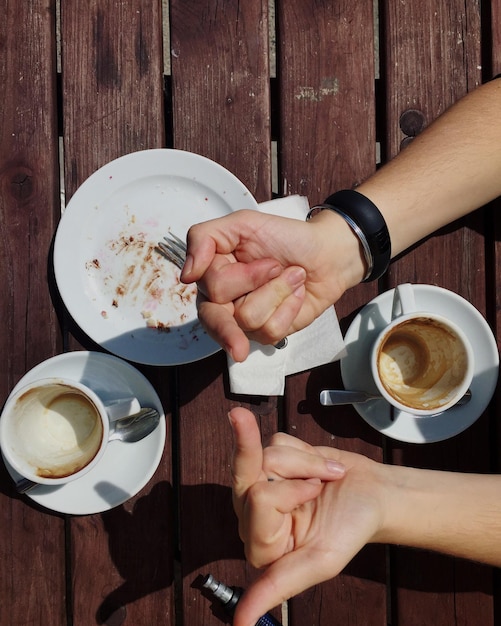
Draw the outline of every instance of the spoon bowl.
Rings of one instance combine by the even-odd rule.
[[[118,440],[124,442],[129,442],[133,443],[139,441],[151,433],[155,429],[159,422],[160,418],[159,412],[155,409],[151,408],[143,408],[135,414],[122,418],[110,423],[110,432],[108,441]]]

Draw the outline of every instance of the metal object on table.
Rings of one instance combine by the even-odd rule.
[[[235,587],[231,587],[217,580],[211,575],[211,574],[207,574],[203,583],[203,588],[209,591],[213,597],[220,601],[225,611],[228,615],[233,616],[236,607],[242,595],[243,591],[241,588]],[[276,620],[269,612],[260,617],[255,626],[281,626],[281,623]]]
[[[158,242],[157,247],[160,252],[170,261],[176,265],[182,271],[186,258],[186,243],[174,234],[169,232],[169,236],[164,236],[164,241]]]
[[[363,391],[347,390],[322,390],[320,393],[320,404],[324,406],[329,406],[364,403],[370,400],[377,400],[384,399],[380,395],[368,393]],[[456,406],[460,406],[469,402],[471,398],[471,390],[468,390],[462,398],[457,402]]]
[[[118,440],[124,442],[134,443],[140,441],[152,432],[158,425],[160,418],[160,414],[156,409],[146,407],[133,414],[116,420],[110,423],[110,432],[108,441]],[[15,485],[17,493],[25,493],[37,486],[41,484],[30,480],[24,477],[15,480]]]
[[[154,430],[158,424],[160,419],[160,414],[155,408],[143,408],[139,411],[131,415],[119,419],[110,424],[110,433],[108,441],[116,440],[133,443],[140,441]]]

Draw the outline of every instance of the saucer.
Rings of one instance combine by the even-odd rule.
[[[77,190],[70,200],[59,223],[54,244],[54,267],[55,277],[63,302],[77,325],[95,342],[111,353],[130,361],[151,365],[170,366],[193,362],[207,357],[220,350],[220,346],[204,331],[197,317],[196,301],[197,285],[185,285],[180,282],[180,270],[156,250],[157,243],[171,231],[183,240],[192,224],[223,216],[241,208],[257,209],[257,202],[239,179],[216,162],[197,154],[175,149],[154,149],[130,153],[108,163],[92,174]]]
[[[413,284],[417,309],[443,315],[462,328],[470,341],[475,355],[474,376],[471,385],[472,398],[469,403],[430,417],[417,417],[409,413],[393,409],[386,400],[380,399],[353,405],[355,409],[370,425],[383,434],[396,440],[412,443],[429,443],[445,440],[462,432],[476,421],[487,407],[494,392],[498,378],[499,358],[496,341],[487,322],[476,308],[461,296],[443,288],[431,285]],[[371,347],[378,334],[391,320],[394,289],[380,295],[367,304],[354,319],[345,336],[346,355],[341,361],[341,374],[345,389],[359,389],[369,392],[378,393],[370,368],[370,355]]]
[[[18,383],[12,392],[36,379],[64,374],[65,378],[87,384],[104,402],[126,396],[135,396],[142,406],[151,406],[159,411],[161,418],[158,427],[140,442],[126,443],[117,440],[110,442],[100,463],[82,477],[60,486],[39,485],[25,494],[39,505],[57,512],[75,515],[82,515],[99,513],[120,505],[140,491],[149,481],[159,465],[165,444],[166,430],[163,408],[159,398],[151,384],[139,371],[126,362],[111,355],[94,352],[77,351],[58,355],[41,363],[27,373]],[[14,480],[19,475],[4,459],[7,469]],[[113,392],[103,389],[103,383]]]

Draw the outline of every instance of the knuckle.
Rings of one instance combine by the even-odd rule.
[[[247,299],[243,299],[235,306],[235,317],[239,325],[245,330],[250,331],[260,328],[262,324],[262,319],[257,309]]]
[[[225,304],[224,298],[223,298],[221,289],[218,285],[218,281],[212,282],[208,279],[204,280],[203,290],[209,300],[214,303],[219,304]]]
[[[276,467],[280,460],[279,456],[279,452],[276,447],[272,446],[267,448],[263,452],[263,469],[265,473],[272,471],[274,467]]]
[[[287,333],[287,329],[283,327],[282,323],[278,320],[272,317],[268,321],[266,324],[266,330],[267,334],[270,339],[270,343],[275,343],[281,340]]]
[[[247,561],[251,564],[251,566],[257,569],[260,569],[264,567],[268,564],[267,560],[260,555],[259,551],[254,548],[254,546],[245,543],[244,550],[245,556]]]
[[[280,446],[289,445],[291,441],[295,439],[291,435],[282,432],[278,432],[273,435],[270,441],[270,446]]]
[[[265,488],[267,486],[266,483],[257,483],[248,490],[247,496],[247,501],[249,507],[255,510],[259,510],[269,507],[269,500],[267,492]]]
[[[195,224],[190,226],[188,230],[186,235],[186,239],[188,246],[194,242],[198,237],[203,228],[203,223],[198,223],[200,224]]]
[[[218,279],[217,272],[210,269],[208,269],[201,280],[197,284],[199,291],[203,294],[205,298],[214,303],[221,304],[225,303],[223,295],[223,291],[221,285],[221,281]]]

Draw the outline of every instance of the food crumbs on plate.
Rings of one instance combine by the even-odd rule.
[[[94,258],[86,263],[86,268],[87,270],[94,269],[100,269],[100,262],[98,258]]]
[[[171,267],[157,251],[157,236],[148,233],[137,227],[131,232],[130,225],[136,222],[136,215],[129,215],[127,227],[123,228],[117,237],[106,241],[96,255],[85,263],[86,270],[95,282],[97,292],[108,299],[100,313],[104,320],[111,316],[110,306],[114,309],[120,308],[122,314],[126,315],[133,310],[142,317],[147,328],[155,329],[162,333],[170,333],[175,330],[190,341],[199,340],[192,336],[193,329],[186,327],[196,317],[195,303],[197,291],[196,285],[185,285],[180,282],[180,271]]]
[[[157,325],[157,330],[162,331],[160,332],[170,333],[171,331],[171,326],[162,322],[158,322]]]
[[[152,317],[150,317],[146,319],[146,324],[147,328],[155,329],[158,331],[166,333],[170,333],[171,329],[170,325],[164,323]]]

